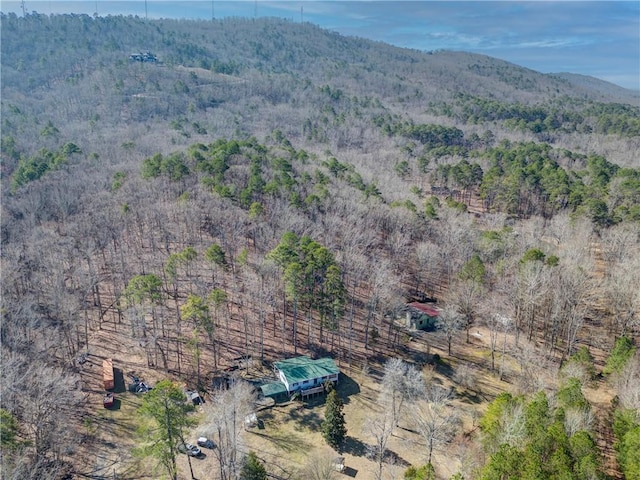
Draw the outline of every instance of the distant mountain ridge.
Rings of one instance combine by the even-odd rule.
[[[86,15],[28,15],[25,20],[11,15],[3,15],[3,84],[8,87],[27,88],[49,83],[53,77],[68,78],[97,62],[106,64],[124,60],[133,52],[150,50],[167,64],[201,67],[240,72],[252,69],[265,73],[300,75],[319,82],[349,83],[350,88],[359,90],[358,94],[375,93],[386,97],[386,91],[420,89],[424,95],[443,96],[462,91],[475,95],[486,96],[506,101],[539,102],[557,95],[579,96],[601,101],[638,102],[638,95],[619,87],[605,87],[605,82],[580,76],[560,74],[547,75],[508,62],[483,55],[445,50],[426,52],[392,46],[381,42],[341,35],[310,24],[270,18],[250,19],[226,19],[213,21],[145,20],[132,17],[90,17]],[[42,75],[40,82],[24,82],[24,68]]]
[[[638,90],[633,90],[627,89],[613,83],[602,80],[591,76],[565,72],[548,74],[548,75],[565,80],[578,87],[593,91],[598,91],[603,95],[614,97],[618,97],[618,101],[635,105],[640,107],[640,78],[639,83]]]
[[[637,116],[638,94],[586,77],[545,74],[485,55],[444,50],[420,51],[355,37],[344,36],[309,23],[299,23],[275,18],[206,20],[145,20],[134,16],[94,17],[86,15],[2,15],[1,20],[2,78],[2,135],[16,141],[15,151],[33,154],[42,145],[56,149],[65,138],[81,147],[103,145],[134,144],[145,155],[156,153],[160,144],[164,153],[195,135],[202,140],[211,136],[231,138],[263,137],[276,130],[308,147],[367,148],[374,142],[388,142],[388,133],[380,125],[396,128],[413,123],[433,123],[464,128],[469,135],[501,130],[511,139],[544,141],[565,149],[584,144],[582,153],[603,152],[620,165],[636,165],[634,140],[640,124]],[[141,62],[130,59],[136,52],[149,52],[158,62]],[[592,133],[606,135],[595,144],[585,138]]]

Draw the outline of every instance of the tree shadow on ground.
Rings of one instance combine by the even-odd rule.
[[[384,462],[390,465],[398,465],[406,468],[412,465],[395,452],[388,449],[385,453]]]
[[[360,386],[354,379],[341,372],[339,382],[337,386],[337,391],[344,404],[349,403],[349,397],[356,394],[360,393]]]
[[[429,353],[415,350],[411,349],[407,349],[407,355],[418,365],[422,366],[427,365],[433,363],[433,355]]]
[[[369,354],[366,359],[366,367],[368,376],[376,380],[381,381],[384,373],[384,369],[383,367],[386,362],[388,358],[383,353],[378,352]]]
[[[323,345],[311,345],[310,344],[309,349],[314,359],[315,358],[333,357],[333,351],[328,349]]]
[[[434,377],[429,380],[429,384],[432,385],[444,386],[444,383],[441,378],[437,377]]]
[[[313,430],[318,430],[322,422],[321,418],[317,412],[307,409],[303,404],[299,407],[291,410],[290,414],[290,418],[297,423],[302,426],[309,428]]]
[[[353,478],[355,478],[358,472],[359,471],[355,469],[347,466],[346,465],[342,471],[343,474]]]
[[[367,444],[356,438],[349,436],[347,436],[341,446],[340,451],[342,453],[346,453],[350,454],[354,456],[362,457],[366,456],[369,448]]]
[[[122,369],[118,368],[113,368],[114,376],[114,393],[123,393],[127,391],[126,387],[123,373]]]
[[[450,363],[445,360],[441,359],[435,363],[435,368],[436,372],[448,378],[452,378],[454,371]]]
[[[271,422],[275,418],[273,413],[269,410],[262,410],[264,411],[260,411],[260,420],[267,423]]]
[[[297,407],[299,408],[314,409],[312,408],[320,407],[326,404],[326,394],[318,394],[318,395],[308,398],[304,400],[301,407]]]
[[[285,435],[281,437],[277,437],[254,430],[248,431],[253,434],[261,437],[273,443],[277,448],[286,452],[301,451],[309,451],[313,446],[308,442],[304,441],[302,437],[298,435]]]
[[[419,432],[417,430],[410,428],[398,425],[398,428],[401,430],[414,434],[419,434]]]
[[[460,391],[456,391],[456,397],[461,400],[461,402],[469,404],[479,404],[484,401],[483,397],[478,392],[465,389],[461,389]]]
[[[113,405],[109,407],[103,407],[106,408],[108,410],[120,410],[121,408],[122,403],[120,399],[116,397],[113,402]]]

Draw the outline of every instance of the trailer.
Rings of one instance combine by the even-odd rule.
[[[112,359],[103,359],[103,372],[104,390],[114,390],[114,376],[113,363]]]

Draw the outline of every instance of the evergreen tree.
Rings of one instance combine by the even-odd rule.
[[[146,394],[138,411],[141,416],[148,418],[152,422],[142,424],[140,428],[140,434],[147,441],[137,450],[140,455],[153,457],[162,465],[171,479],[177,479],[178,475],[176,457],[176,446],[184,442],[184,435],[189,427],[194,426],[194,420],[187,415],[194,408],[187,401],[185,394],[179,386],[168,380],[162,380],[156,384],[153,390]]]
[[[432,464],[429,463],[418,468],[411,466],[405,471],[404,476],[404,480],[436,480],[435,470]]]
[[[322,434],[325,440],[332,448],[337,449],[345,439],[347,431],[344,418],[343,409],[343,404],[338,395],[336,390],[331,390],[327,397],[325,412],[325,419],[322,424]]]
[[[575,376],[576,369],[583,371],[586,378],[586,380],[592,380],[595,376],[595,370],[593,357],[586,346],[581,346],[576,352],[576,353],[571,356],[563,367],[563,371],[567,377]]]
[[[240,473],[240,480],[267,480],[267,475],[266,470],[264,466],[253,451],[250,451],[245,460],[244,464]]]
[[[609,374],[619,372],[623,369],[627,362],[633,355],[636,349],[632,339],[626,336],[618,338],[614,347],[609,356],[603,369],[603,374]]]
[[[618,462],[622,471],[627,479],[640,479],[640,416],[636,409],[626,409],[620,408],[615,411],[614,417],[613,428],[616,439],[614,447],[616,449]]]
[[[0,445],[4,451],[15,448],[20,444],[17,440],[18,432],[18,425],[16,420],[12,413],[0,407]]]

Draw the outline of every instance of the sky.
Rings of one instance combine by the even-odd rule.
[[[640,1],[488,1],[484,0],[464,1],[381,1],[359,0],[352,1],[330,0],[321,1],[299,0],[266,1],[260,0],[202,0],[198,1],[176,0],[63,0],[25,1],[24,10],[28,13],[79,13],[105,15],[134,15],[151,18],[182,18],[205,19],[231,17],[276,17],[308,22],[342,34],[382,41],[393,45],[427,51],[442,49],[479,53],[506,60],[543,73],[567,72],[593,76],[635,90],[640,90]],[[21,1],[0,1],[0,12],[22,14]]]

